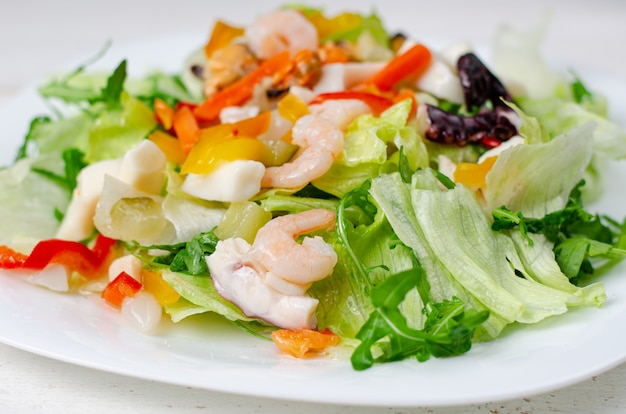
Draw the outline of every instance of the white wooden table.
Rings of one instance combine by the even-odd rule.
[[[106,373],[45,358],[0,344],[0,413],[84,413],[198,413],[202,412],[231,413],[340,413],[344,414],[387,413],[548,413],[556,412],[579,413],[626,413],[626,365],[619,366],[603,374],[561,390],[504,402],[489,402],[462,407],[370,408],[309,404],[239,396],[157,383]],[[157,2],[126,0],[91,1],[69,0],[24,0],[3,3],[0,9],[0,104],[10,102],[12,96],[25,86],[52,72],[65,63],[91,57],[108,38],[116,42],[128,42],[147,39],[156,34],[172,34],[191,30],[209,30],[215,17],[227,17],[234,22],[249,22],[255,14],[282,3],[274,0],[265,2],[192,0]],[[498,23],[507,21],[526,28],[538,21],[543,12],[552,12],[552,23],[546,39],[544,53],[558,56],[573,65],[583,64],[626,79],[626,3],[621,0],[597,0],[585,3],[562,0],[513,2],[465,1],[433,1],[407,7],[407,1],[386,0],[375,8],[392,27],[414,27],[413,32],[446,39],[469,40],[487,44]],[[355,0],[330,2],[332,11],[347,8],[369,9],[364,3]]]

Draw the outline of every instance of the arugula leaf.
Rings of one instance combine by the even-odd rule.
[[[171,245],[156,245],[141,247],[137,250],[144,251],[153,249],[162,250],[170,253],[164,256],[158,256],[151,261],[155,264],[168,266],[172,272],[183,273],[191,275],[208,275],[208,268],[205,261],[205,257],[213,253],[218,242],[219,238],[211,231],[201,233],[192,238],[189,242],[184,242]]]
[[[564,208],[548,214],[541,218],[527,218],[520,212],[514,212],[502,206],[492,212],[494,220],[491,227],[494,231],[507,230],[517,228],[532,247],[533,241],[528,233],[542,234],[550,241],[555,243],[553,248],[557,262],[562,272],[570,279],[582,278],[593,274],[594,268],[590,259],[595,258],[618,259],[626,256],[626,249],[623,249],[624,231],[624,225],[618,226],[614,220],[605,217],[606,225],[600,216],[591,214],[583,209],[581,199],[581,191],[584,181],[582,181],[571,191],[568,202]]]
[[[487,318],[489,313],[485,311],[478,312],[474,310],[465,311],[463,302],[456,297],[436,304],[427,304],[423,311],[428,315],[423,329],[419,330],[409,327],[406,320],[399,307],[408,293],[419,285],[425,277],[424,269],[417,262],[414,268],[390,276],[381,284],[371,289],[372,303],[376,308],[356,335],[361,342],[350,357],[354,369],[361,370],[369,368],[375,363],[396,361],[414,356],[420,362],[427,360],[430,356],[443,357],[459,355],[468,351],[471,347],[474,332]],[[377,345],[381,355],[374,357],[373,350]]]
[[[117,108],[121,108],[120,98],[123,91],[124,82],[126,78],[126,60],[122,60],[113,73],[107,80],[106,86],[102,90],[101,98],[105,103],[108,108],[112,109]]]
[[[575,102],[579,104],[586,100],[593,100],[593,95],[586,87],[580,79],[576,74],[572,73],[574,80],[570,85],[573,97]]]

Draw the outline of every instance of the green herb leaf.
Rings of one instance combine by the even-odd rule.
[[[580,104],[585,100],[593,100],[593,95],[586,87],[576,74],[572,73],[574,80],[570,85],[573,96],[575,102]]]
[[[456,297],[437,304],[427,304],[424,310],[428,317],[421,331],[408,326],[406,319],[398,308],[409,292],[420,285],[420,280],[425,278],[424,269],[416,262],[416,267],[390,276],[382,283],[371,290],[372,303],[376,308],[357,334],[357,339],[361,340],[361,344],[356,348],[351,357],[353,368],[357,370],[364,370],[376,363],[401,360],[413,356],[419,361],[424,361],[432,357],[443,357],[459,355],[468,351],[471,347],[474,330],[488,318],[488,312],[465,311],[463,302]],[[374,358],[374,347],[378,347],[380,355]]]
[[[612,219],[599,217],[584,210],[581,203],[581,188],[585,181],[581,181],[571,192],[566,207],[550,213],[541,218],[525,218],[521,212],[513,212],[503,206],[491,212],[494,219],[491,227],[494,231],[509,230],[517,227],[521,234],[528,242],[531,247],[534,243],[528,233],[534,233],[543,234],[550,241],[554,243],[554,251],[557,262],[562,272],[571,279],[580,278],[594,274],[594,268],[591,258],[620,259],[626,255],[626,250],[623,249],[624,235],[624,226],[619,225]]]
[[[122,60],[113,73],[107,80],[106,86],[103,89],[101,99],[104,101],[108,108],[114,108],[121,107],[121,102],[120,100],[121,94],[124,88],[124,82],[126,78],[126,60]]]
[[[213,253],[218,242],[219,238],[211,231],[198,234],[188,242],[179,243],[172,245],[157,245],[135,248],[141,253],[153,249],[163,250],[169,252],[167,255],[154,258],[153,263],[155,264],[168,266],[171,271],[174,272],[196,275],[208,274],[208,268],[205,261],[205,257]]]

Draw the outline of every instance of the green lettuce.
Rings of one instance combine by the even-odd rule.
[[[393,105],[377,117],[373,115],[362,115],[350,124],[346,130],[344,137],[344,147],[341,155],[326,174],[312,183],[318,188],[330,194],[340,197],[359,186],[365,181],[380,174],[392,171],[397,169],[399,151],[401,147],[409,165],[414,170],[428,166],[429,162],[426,147],[414,127],[407,125],[412,102],[407,99]]]
[[[33,167],[62,175],[64,167],[62,158],[47,154],[34,158],[22,159],[10,167],[0,170],[0,214],[3,218],[0,222],[0,244],[10,246],[19,251],[29,252],[37,241],[54,237],[59,225],[59,221],[55,211],[64,211],[69,203],[69,191],[43,175],[33,172]]]
[[[337,239],[333,245],[338,257],[338,262],[331,276],[313,284],[308,293],[320,301],[317,314],[319,326],[329,328],[346,339],[354,338],[361,327],[365,322],[373,308],[370,296],[371,288],[383,282],[388,276],[413,268],[414,254],[397,239],[383,213],[372,203],[367,194],[368,188],[367,183],[347,194],[342,199],[338,208],[337,223]],[[422,303],[416,290],[409,294],[410,299],[403,304],[403,310],[411,327],[423,325]]]
[[[595,287],[581,293],[560,275],[555,283],[542,283],[550,277],[536,277],[551,260],[549,269],[554,272],[558,267],[552,252],[552,245],[541,244],[533,247],[535,257],[542,256],[541,266],[532,262],[529,256],[521,257],[514,240],[507,235],[490,230],[491,223],[476,195],[461,184],[450,190],[438,185],[434,173],[429,170],[416,172],[412,184],[404,183],[398,174],[383,175],[372,180],[372,195],[385,214],[401,241],[413,249],[425,270],[433,295],[444,294],[449,301],[455,296],[461,298],[467,308],[478,311],[489,310],[490,316],[481,328],[485,339],[497,337],[505,326],[514,322],[535,323],[548,317],[566,312],[570,305],[580,304],[582,297],[588,303],[597,304],[601,299],[601,288]]]

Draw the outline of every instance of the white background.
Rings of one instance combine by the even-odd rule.
[[[621,413],[626,411],[626,366],[622,365],[606,373],[561,390],[505,402],[491,402],[463,407],[369,408],[303,404],[232,395],[162,384],[104,373],[51,360],[0,344],[0,413],[42,412],[59,413],[142,413],[289,413],[445,413]],[[152,37],[184,32],[209,33],[215,18],[222,18],[235,24],[245,25],[256,15],[284,2],[184,0],[151,2],[126,0],[88,1],[35,1],[24,0],[3,3],[0,9],[0,104],[9,104],[12,96],[24,87],[61,68],[68,68],[68,62],[82,61],[92,56],[109,40],[118,43],[146,40]],[[546,13],[551,14],[551,26],[546,38],[543,53],[570,62],[572,67],[589,66],[626,80],[626,3],[621,0],[596,0],[592,2],[538,1],[511,2],[478,0],[470,1],[388,1],[372,3],[391,29],[403,29],[417,37],[438,39],[469,40],[477,44],[489,44],[497,25],[505,21],[521,28],[531,27]],[[371,10],[366,2],[337,0],[329,3],[328,10],[334,12],[344,9]],[[189,49],[196,45],[180,45]]]

